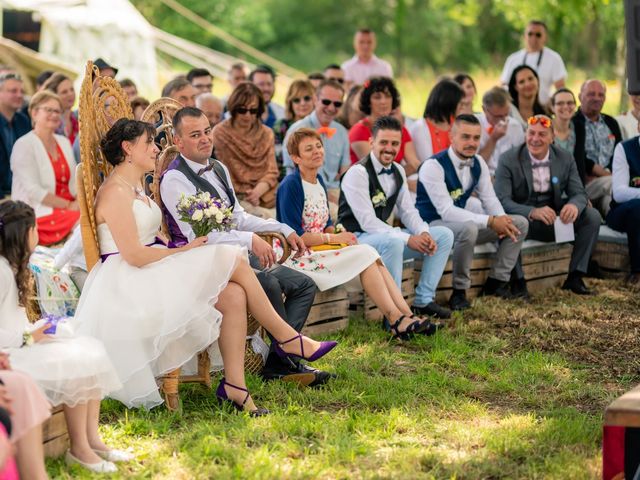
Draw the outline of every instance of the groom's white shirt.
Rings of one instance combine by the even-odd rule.
[[[213,231],[208,236],[209,244],[230,244],[244,246],[250,251],[252,247],[253,233],[276,231],[287,237],[295,231],[288,226],[272,219],[263,219],[247,213],[240,204],[235,195],[227,168],[222,164],[230,188],[233,193],[235,201],[232,221],[235,225],[234,229],[228,232]],[[197,190],[194,184],[190,182],[184,174],[174,169],[165,173],[160,186],[160,192],[163,203],[176,222],[184,236],[190,241],[196,237],[190,225],[180,220],[176,207],[180,200],[181,194],[190,195],[196,194]],[[231,204],[223,184],[213,170],[208,170],[201,176],[215,187],[223,201]],[[189,160],[183,156],[187,165],[196,173],[203,168],[202,164]]]

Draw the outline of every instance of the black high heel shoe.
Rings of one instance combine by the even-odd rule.
[[[237,411],[244,411],[244,406],[249,398],[250,395],[247,389],[228,383],[223,376],[217,388],[216,393],[219,402],[222,404],[226,402],[230,403]],[[233,400],[229,398],[224,387],[226,386],[245,392],[246,395],[241,405]],[[270,411],[264,408],[257,408],[249,412],[250,417],[258,417],[270,414]]]
[[[445,324],[441,322],[432,322],[431,320],[416,316],[411,314],[410,318],[422,319],[421,325],[423,325],[423,329],[419,333],[426,336],[430,336],[435,334],[438,331],[444,328]]]
[[[403,331],[399,331],[399,327],[403,319],[407,316],[402,314],[394,324],[391,324],[389,320],[384,316],[382,322],[382,328],[386,331],[392,333],[394,339],[407,340],[411,339],[414,336],[423,332],[427,327],[424,322],[414,321]]]

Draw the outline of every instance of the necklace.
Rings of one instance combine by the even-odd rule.
[[[144,190],[140,187],[134,186],[132,185],[126,180],[116,172],[114,170],[114,173],[117,177],[134,191],[137,197],[144,198]]]

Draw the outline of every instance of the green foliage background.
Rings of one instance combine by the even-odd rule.
[[[619,67],[622,63],[624,16],[622,0],[326,0],[304,1],[295,0],[179,0],[183,5],[236,37],[302,71],[321,70],[326,64],[343,61],[352,55],[352,35],[357,27],[368,26],[378,33],[378,54],[390,60],[398,74],[428,69],[442,74],[457,70],[495,70],[501,68],[506,56],[520,46],[523,27],[532,17],[544,20],[549,26],[549,46],[560,52],[569,66],[612,78],[619,75]],[[134,4],[152,24],[169,32],[231,54],[237,54],[223,42],[182,18],[158,0],[133,0]]]

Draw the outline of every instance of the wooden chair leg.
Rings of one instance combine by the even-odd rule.
[[[202,379],[201,382],[205,384],[209,388],[211,388],[210,361],[209,355],[207,349],[198,354],[198,376]]]
[[[180,408],[179,395],[178,388],[179,384],[180,368],[179,368],[170,372],[166,375],[162,377],[162,381],[161,390],[164,396],[166,406],[169,411],[178,411]]]

